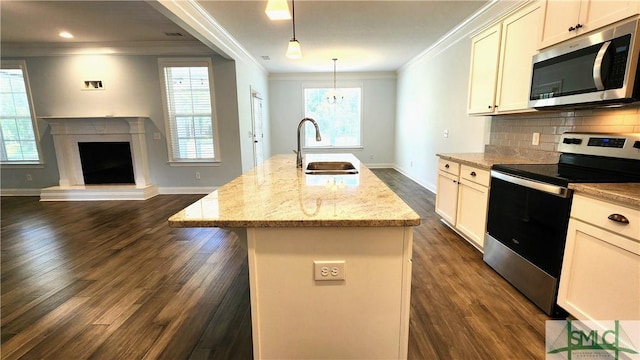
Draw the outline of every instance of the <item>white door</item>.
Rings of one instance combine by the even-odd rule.
[[[262,99],[259,93],[253,91],[251,92],[252,112],[252,133],[253,139],[254,161],[254,168],[261,164],[264,160],[263,137],[263,110]]]

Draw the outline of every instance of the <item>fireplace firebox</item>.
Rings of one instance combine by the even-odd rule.
[[[86,185],[97,184],[135,184],[131,151],[129,142],[79,142],[78,144],[84,181]]]

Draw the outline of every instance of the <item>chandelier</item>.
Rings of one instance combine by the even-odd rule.
[[[336,64],[338,59],[337,58],[333,58],[334,65],[333,74],[333,90],[329,91],[325,96],[326,99],[328,103],[333,104],[340,104],[344,100],[344,96],[341,91],[340,93],[337,89],[336,82]]]

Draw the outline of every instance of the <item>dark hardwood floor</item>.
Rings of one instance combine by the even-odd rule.
[[[250,359],[252,355],[247,257],[233,233],[220,229],[172,229],[167,226],[167,217],[202,197],[198,195],[162,195],[146,201],[70,202],[40,202],[34,197],[2,197],[1,202],[1,359]],[[381,169],[373,171],[421,215],[422,224],[415,229],[409,348],[409,359],[544,359],[545,315],[485,264],[480,253],[441,222],[434,212],[435,196],[394,170]]]

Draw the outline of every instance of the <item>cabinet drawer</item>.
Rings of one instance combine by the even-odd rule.
[[[490,180],[490,172],[486,170],[481,169],[465,165],[461,165],[460,176],[462,178],[476,183],[489,188]]]
[[[460,164],[456,162],[440,158],[438,164],[438,166],[439,170],[455,175],[459,175],[460,168]]]
[[[572,217],[627,237],[640,241],[640,210],[627,207],[579,195],[574,195],[573,200],[571,214]],[[608,219],[611,214],[617,214],[622,215],[628,220],[628,224],[618,222]]]

